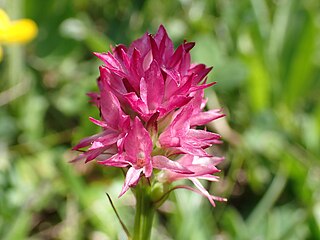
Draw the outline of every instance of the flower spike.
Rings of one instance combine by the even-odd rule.
[[[99,164],[110,167],[125,168],[126,176],[119,197],[126,193],[129,189],[141,184],[153,185],[159,183],[170,186],[182,179],[188,179],[194,186],[177,186],[172,188],[184,188],[195,192],[207,198],[211,204],[215,205],[214,201],[225,201],[225,199],[213,196],[202,185],[199,180],[218,181],[218,177],[214,175],[220,171],[215,166],[224,159],[206,150],[213,145],[221,143],[220,136],[215,133],[209,132],[202,126],[224,116],[221,109],[204,110],[206,102],[204,95],[204,89],[212,86],[216,82],[207,82],[207,75],[213,69],[202,64],[195,64],[191,62],[190,50],[195,46],[195,42],[184,42],[175,50],[172,41],[169,37],[164,26],[162,24],[155,35],[147,33],[127,47],[121,44],[113,47],[111,52],[93,54],[103,62],[99,68],[98,93],[88,93],[92,103],[97,106],[100,112],[101,119],[89,118],[91,122],[101,128],[101,133],[83,139],[73,149],[82,152],[74,161],[78,161],[82,159],[86,162],[96,160]]]

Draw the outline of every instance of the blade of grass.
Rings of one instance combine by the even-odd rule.
[[[291,64],[285,93],[285,99],[289,106],[293,107],[298,100],[302,97],[306,96],[306,91],[310,86],[310,82],[313,78],[312,77],[313,66],[312,61],[314,56],[315,46],[315,38],[317,29],[316,28],[313,19],[307,15],[307,19],[305,23],[301,35],[300,33],[301,38],[296,47],[296,52],[294,55],[293,60]]]
[[[130,233],[129,232],[126,226],[122,220],[121,220],[120,216],[117,211],[115,207],[109,194],[107,192],[106,194],[111,205],[113,210],[115,213],[121,225],[129,240],[131,239]]]
[[[266,0],[252,0],[250,1],[254,11],[256,20],[257,20],[259,30],[262,38],[266,37],[269,32],[270,28],[270,14],[269,9],[265,1]]]
[[[280,165],[278,171],[271,184],[267,191],[261,200],[246,220],[247,224],[253,232],[255,228],[264,217],[267,214],[281,194],[286,184],[287,180],[287,174],[285,168],[284,170],[285,165]]]

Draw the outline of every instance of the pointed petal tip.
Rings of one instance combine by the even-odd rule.
[[[223,202],[228,202],[228,199],[226,198],[214,196],[212,196],[212,199],[216,201]]]
[[[215,166],[219,164],[225,160],[225,157],[213,157],[214,159],[214,163],[213,163]],[[220,173],[220,170],[219,171]]]
[[[90,117],[89,116],[89,120],[96,125],[104,128],[108,128],[109,127],[108,124],[103,121],[95,119],[96,118]]]
[[[119,195],[118,194],[118,198],[122,197],[127,191],[127,190],[130,188],[126,187],[127,188],[123,187]]]
[[[163,24],[160,24],[159,29],[161,29],[166,30]],[[158,31],[159,31],[159,30],[158,29]]]
[[[195,42],[185,42],[184,45],[184,49],[187,53],[188,52],[195,46]]]
[[[96,52],[92,52],[93,55],[99,58],[101,58],[99,57],[103,54],[102,53]]]
[[[75,163],[81,160],[82,159],[76,158],[73,159],[68,161],[68,163]]]
[[[68,163],[75,163],[85,159],[85,158],[84,154],[81,154],[71,160],[68,161]]]
[[[73,146],[72,149],[72,151],[75,151],[79,150],[79,147],[75,146]]]

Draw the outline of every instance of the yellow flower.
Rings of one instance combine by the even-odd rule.
[[[0,44],[8,44],[21,43],[25,43],[33,39],[37,34],[38,30],[37,26],[35,22],[29,19],[23,19],[12,21],[9,18],[4,10],[0,9]],[[0,62],[2,58],[2,53],[3,51],[1,45],[0,46]]]

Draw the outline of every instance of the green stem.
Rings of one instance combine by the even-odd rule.
[[[148,240],[150,239],[153,220],[154,215],[155,211],[155,207],[150,196],[150,192],[147,186],[140,184],[138,184],[136,188],[136,211],[134,229],[134,233],[133,240]]]

